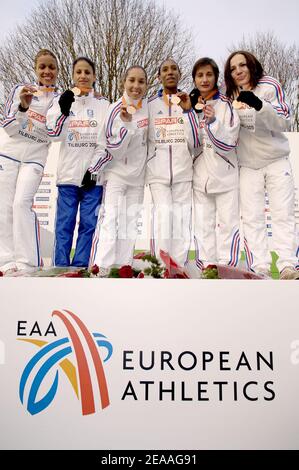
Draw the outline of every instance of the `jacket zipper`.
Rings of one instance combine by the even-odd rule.
[[[222,155],[217,152],[215,153],[223,159],[223,160],[234,168],[235,168],[235,165],[226,157]]]
[[[173,180],[173,175],[172,158],[172,145],[169,145],[169,157],[170,175],[170,186],[172,186]],[[169,95],[169,116],[171,116],[171,95]]]

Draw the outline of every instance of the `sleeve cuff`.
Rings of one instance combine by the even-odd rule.
[[[29,107],[27,108],[22,107],[21,104],[19,104],[18,109],[18,111],[22,113],[26,113],[28,111]]]

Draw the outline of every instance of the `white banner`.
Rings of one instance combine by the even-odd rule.
[[[299,345],[298,284],[269,281],[180,281],[89,279],[61,279],[3,278],[0,282],[1,295],[0,344],[0,405],[1,427],[0,448],[8,449],[298,449],[299,421]]]

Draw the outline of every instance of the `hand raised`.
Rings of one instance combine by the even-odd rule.
[[[179,105],[183,110],[184,111],[188,111],[192,108],[191,101],[189,95],[185,92],[178,92],[177,95],[180,99]]]
[[[132,120],[132,115],[127,112],[127,107],[124,105],[121,106],[120,117],[123,122],[131,122]]]
[[[36,88],[29,86],[24,86],[21,91],[19,96],[20,100],[21,107],[25,109],[28,109],[32,101],[33,94],[36,90]]]

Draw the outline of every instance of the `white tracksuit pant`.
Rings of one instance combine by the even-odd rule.
[[[240,168],[240,194],[241,210],[243,221],[243,227],[245,239],[245,250],[248,266],[255,271],[262,269],[270,269],[271,263],[271,258],[268,244],[265,217],[265,188],[268,194],[270,210],[272,222],[273,249],[279,257],[277,261],[277,266],[280,272],[284,267],[297,264],[296,253],[295,219],[294,210],[294,185],[291,166],[287,157],[274,162],[263,168],[257,170],[244,167]]]
[[[132,265],[135,244],[138,232],[137,222],[143,207],[144,186],[131,186],[111,180],[108,180],[104,185],[104,190],[101,208],[93,240],[89,266],[96,265],[107,269],[113,265],[121,266],[126,265]]]
[[[192,195],[191,182],[183,182],[179,183],[175,183],[170,186],[159,183],[155,183],[149,184],[154,206],[153,211],[152,229],[151,252],[159,258],[160,248],[168,253],[179,265],[184,266],[188,261],[188,253],[190,248],[191,234],[191,217]]]
[[[233,266],[237,266],[239,255],[240,236],[239,235],[239,205],[238,201],[239,197],[238,192],[238,187],[227,192],[206,194],[195,189],[193,190],[194,212],[194,235],[196,254],[196,264],[201,270],[211,264],[218,263]]]
[[[36,267],[41,265],[39,249],[39,230],[37,218],[35,213],[32,209],[33,199],[39,186],[43,172],[43,166],[33,163],[20,163],[9,158],[0,157],[0,191],[1,195],[0,200],[0,269],[4,271],[11,268],[25,269],[29,267]]]

